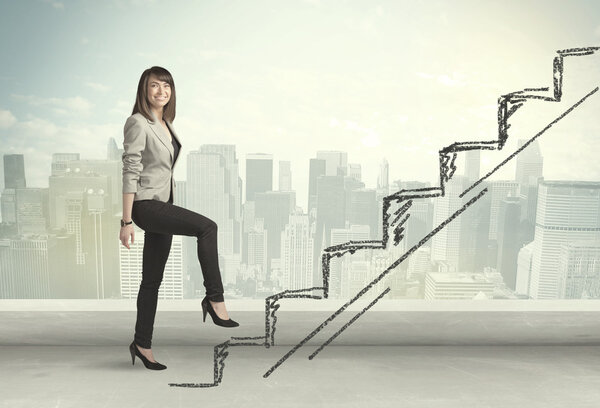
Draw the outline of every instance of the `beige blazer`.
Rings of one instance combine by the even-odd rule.
[[[139,112],[130,116],[127,120],[124,127],[124,151],[122,155],[123,167],[122,177],[123,181],[123,193],[135,193],[134,201],[150,199],[168,202],[171,187],[175,194],[175,183],[173,177],[173,170],[177,161],[173,163],[174,150],[170,139],[165,130],[152,112],[154,121],[150,121]],[[165,120],[175,140],[181,143],[171,123]]]

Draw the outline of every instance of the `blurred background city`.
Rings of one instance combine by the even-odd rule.
[[[0,106],[1,204],[0,245],[0,299],[132,299],[137,296],[142,268],[143,230],[135,229],[135,242],[128,251],[117,239],[122,208],[121,160],[124,122],[131,113],[140,72],[153,65],[165,66],[174,76],[177,92],[177,115],[174,125],[183,147],[175,171],[175,203],[217,221],[219,258],[227,298],[262,298],[281,291],[323,285],[320,257],[325,248],[352,240],[381,240],[383,197],[404,189],[439,187],[438,150],[454,142],[497,139],[497,97],[527,87],[552,86],[552,61],[558,49],[596,45],[600,40],[597,5],[582,0],[575,9],[563,2],[453,3],[379,1],[375,3],[310,1],[194,2],[114,1],[104,2],[8,2],[0,18],[0,52],[7,57],[0,76],[3,96]],[[582,299],[600,298],[600,167],[598,163],[596,94],[481,184],[489,192],[416,250],[377,285],[391,288],[388,299]],[[572,58],[565,64],[562,103],[533,102],[516,114],[504,150],[463,152],[443,197],[414,200],[401,242],[382,250],[363,250],[331,260],[329,297],[349,299],[465,203],[458,195],[593,88],[599,80],[598,59],[595,55]],[[205,296],[194,237],[175,236],[159,294],[162,299],[196,298]]]

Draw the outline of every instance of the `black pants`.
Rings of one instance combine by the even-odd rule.
[[[156,200],[146,200],[134,201],[132,209],[132,219],[138,227],[144,230],[144,242],[142,268],[142,279],[137,299],[137,317],[134,340],[139,345],[144,348],[151,348],[151,342],[156,311],[159,287],[162,281],[164,270],[170,251],[173,235],[197,236],[197,252],[204,279],[204,285],[206,289],[206,295],[214,302],[224,301],[223,288],[218,262],[217,241],[217,224],[208,218],[195,212],[172,204],[172,193],[168,203]]]

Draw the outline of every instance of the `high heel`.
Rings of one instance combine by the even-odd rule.
[[[142,361],[146,368],[154,370],[162,370],[168,367],[158,362],[152,362],[147,359],[139,350],[135,344],[135,339],[129,347],[132,358],[132,366],[135,361],[135,356],[138,356]]]
[[[208,299],[208,296],[205,296],[201,303],[202,308],[203,312],[203,322],[205,322],[207,312],[209,313],[214,323],[219,326],[226,327],[236,327],[240,324],[230,318],[226,320],[219,318],[211,304]]]

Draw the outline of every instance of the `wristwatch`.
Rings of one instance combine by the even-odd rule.
[[[121,227],[123,227],[127,225],[129,225],[133,223],[133,221],[127,222],[126,222],[122,219],[120,220],[121,224]]]

